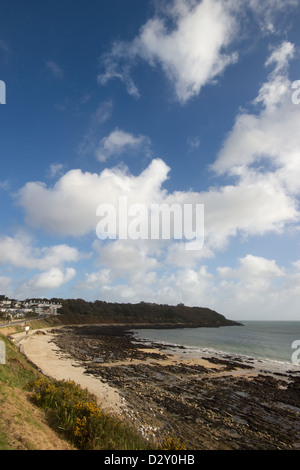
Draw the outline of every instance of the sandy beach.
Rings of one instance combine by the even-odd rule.
[[[71,380],[85,388],[95,395],[99,404],[103,410],[119,415],[126,411],[126,405],[117,390],[93,376],[84,374],[85,368],[74,359],[62,356],[60,348],[52,342],[54,335],[54,328],[49,328],[31,332],[29,335],[22,333],[14,334],[15,342],[20,345],[21,350],[31,362],[35,364],[45,375],[57,380]]]
[[[248,449],[281,449],[288,450],[300,448],[299,420],[300,416],[300,375],[290,370],[281,375],[260,369],[252,361],[245,363],[237,356],[219,357],[192,357],[182,348],[171,350],[159,344],[138,342],[124,326],[81,325],[36,331],[27,336],[23,334],[15,336],[26,356],[46,374],[56,379],[70,379],[91,391],[97,398],[100,406],[133,424],[145,437],[155,440],[170,436],[182,438],[188,449],[219,450]]]

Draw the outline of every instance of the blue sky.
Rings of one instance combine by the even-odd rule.
[[[0,27],[0,79],[6,83],[6,104],[0,106],[0,148],[1,162],[0,185],[1,222],[0,229],[0,292],[14,298],[41,297],[81,298],[121,302],[150,302],[207,306],[233,319],[299,320],[300,287],[299,212],[300,178],[300,107],[296,81],[300,79],[300,6],[298,0],[171,0],[55,1],[12,0],[1,4]],[[141,203],[148,208],[154,203],[205,204],[205,238],[203,250],[186,251],[182,240],[98,240],[96,209],[102,203],[116,204],[119,197],[125,195],[132,204]]]

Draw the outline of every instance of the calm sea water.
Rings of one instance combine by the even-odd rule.
[[[163,330],[152,329],[140,330],[134,330],[136,338],[159,342],[170,345],[180,345],[188,347],[189,352],[198,353],[232,353],[248,357],[284,363],[285,366],[289,364],[292,365],[292,354],[296,351],[292,347],[292,343],[296,340],[300,340],[300,322],[262,321],[240,321],[245,326],[236,326],[217,328],[190,328]]]

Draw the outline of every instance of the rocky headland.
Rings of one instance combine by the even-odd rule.
[[[203,307],[195,307],[187,306],[181,303],[177,305],[160,304],[145,302],[140,302],[135,304],[129,303],[115,303],[97,300],[93,302],[89,302],[82,299],[66,299],[52,298],[51,302],[62,304],[58,318],[65,324],[79,323],[83,324],[91,323],[110,324],[143,325],[143,327],[175,328],[190,327],[219,327],[226,326],[241,325],[241,323],[228,319],[223,315],[209,308]]]

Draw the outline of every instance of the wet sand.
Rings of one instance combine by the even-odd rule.
[[[34,334],[22,342],[27,357],[48,375],[60,379],[71,379],[92,391],[104,406],[130,422],[147,438],[160,441],[167,436],[180,437],[186,444],[188,449],[221,450],[282,449],[287,450],[300,449],[300,370],[289,370],[280,373],[261,368],[262,364],[231,355],[225,357],[211,356],[190,356],[182,346],[171,350],[159,344],[136,341],[125,327],[115,326],[70,326]]]

